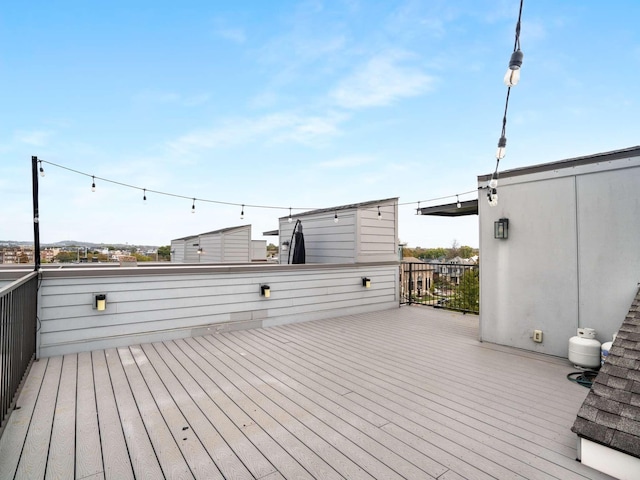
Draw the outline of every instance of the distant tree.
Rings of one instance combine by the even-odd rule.
[[[472,247],[468,246],[461,246],[459,250],[459,256],[466,259],[471,257],[475,255],[475,251]]]
[[[472,311],[478,311],[479,307],[479,268],[472,268],[474,269],[469,269],[461,276],[460,283],[452,300],[451,306],[458,309]]]
[[[162,246],[157,248],[158,258],[160,260],[164,260],[169,261],[171,258],[171,247],[172,246],[168,245],[166,246]]]
[[[460,256],[460,246],[459,242],[455,239],[454,239],[450,248],[447,255],[447,259],[451,259]]]
[[[269,256],[272,255],[276,255],[278,252],[278,247],[272,243],[269,243],[266,248],[268,257]]]
[[[148,262],[153,260],[153,258],[133,251],[132,256],[134,256],[138,262]]]
[[[447,249],[443,248],[429,248],[420,250],[418,258],[425,260],[437,260],[446,257],[448,253]]]
[[[61,251],[54,258],[56,262],[63,263],[68,263],[76,261],[78,257],[77,252]]]

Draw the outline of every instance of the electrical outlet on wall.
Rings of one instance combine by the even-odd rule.
[[[533,333],[533,341],[537,343],[541,343],[543,340],[543,334],[542,330],[534,330]]]

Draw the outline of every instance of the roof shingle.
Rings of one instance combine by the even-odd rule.
[[[582,437],[634,456],[640,458],[640,290],[639,290],[613,344],[606,361],[595,379],[591,389],[577,415],[571,431]]]

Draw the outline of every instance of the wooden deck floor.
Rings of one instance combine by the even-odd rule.
[[[576,439],[569,429],[588,390],[565,380],[572,368],[561,360],[477,342],[478,318],[416,306],[384,312],[229,333],[44,359],[35,362],[0,444],[0,479],[114,479],[141,478],[258,479],[429,479],[598,479],[609,478],[574,461]]]

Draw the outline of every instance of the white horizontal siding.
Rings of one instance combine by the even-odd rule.
[[[73,274],[44,278],[40,290],[40,357],[179,337],[211,332],[211,328],[235,322],[249,322],[248,326],[271,325],[330,317],[348,313],[361,313],[391,308],[398,306],[397,285],[397,264],[381,265],[356,265],[299,269],[274,266],[249,271],[228,267],[222,272],[213,267],[205,271],[194,269],[194,273],[158,274],[136,270],[103,276],[97,270],[94,276]],[[107,309],[102,313],[92,308],[95,293],[107,293]],[[259,294],[261,284],[271,285],[271,298],[266,299]],[[361,280],[364,275],[372,279],[371,289],[363,289]]]

